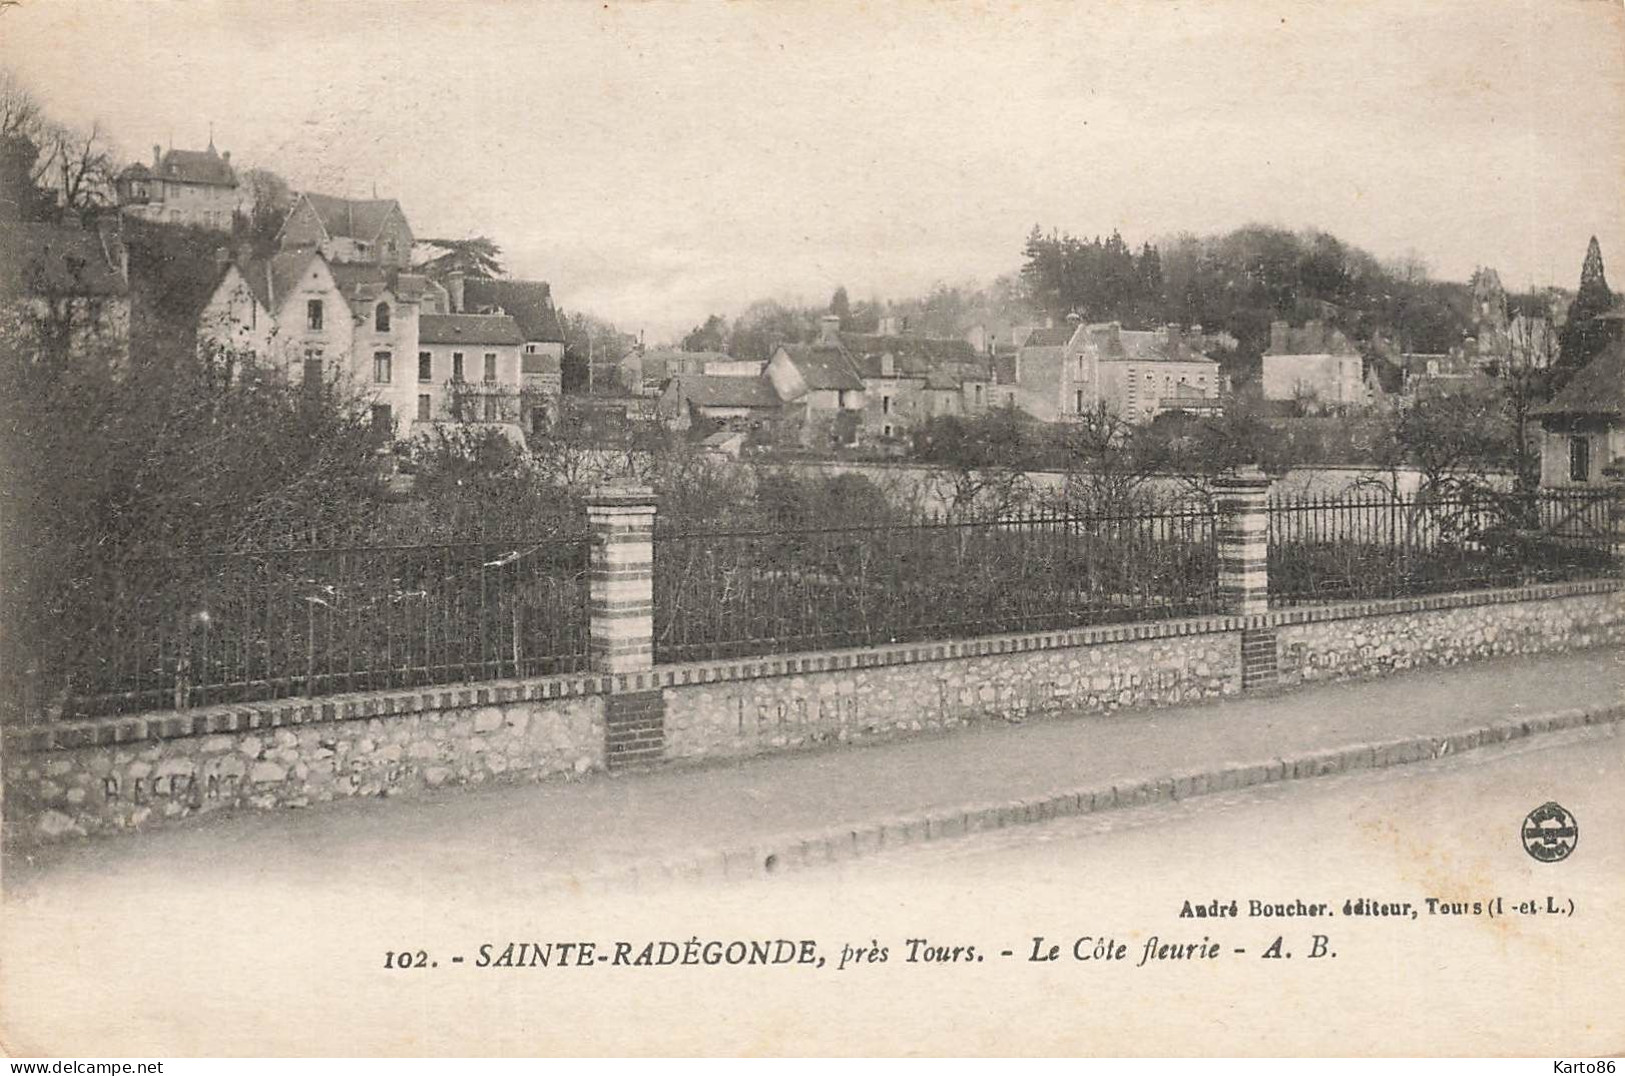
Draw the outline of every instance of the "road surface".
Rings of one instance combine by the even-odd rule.
[[[461,876],[451,863],[445,888],[399,885],[386,854],[363,870],[349,863],[338,885],[312,884],[315,868],[285,878],[237,869],[166,876],[160,865],[44,875],[5,908],[0,1027],[8,1049],[60,1055],[210,1052],[770,1052],[1449,1053],[1593,1055],[1625,1048],[1618,961],[1625,935],[1625,739],[1613,728],[1561,734],[1421,765],[1288,784],[994,833],[746,883],[677,886],[572,900],[548,896],[518,869]],[[1551,800],[1573,812],[1580,838],[1568,860],[1542,864],[1526,853],[1519,836],[1526,813]],[[751,942],[776,963],[733,967],[705,962],[752,954]],[[1237,916],[1182,918],[1184,905],[1238,909]],[[1354,916],[1357,901],[1401,914]]]

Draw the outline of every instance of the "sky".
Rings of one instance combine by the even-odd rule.
[[[200,149],[210,137],[239,164],[271,167],[299,189],[399,198],[418,237],[489,235],[503,248],[510,273],[551,280],[558,302],[662,339],[763,297],[822,304],[839,284],[855,298],[900,298],[1014,271],[1033,224],[1089,236],[1119,229],[1131,244],[1181,232],[1214,233],[1251,222],[1324,229],[1383,258],[1419,254],[1439,278],[1464,280],[1478,264],[1496,267],[1509,287],[1576,284],[1587,240],[1594,233],[1625,284],[1625,11],[1617,0],[1378,0],[1119,3],[735,0],[620,2],[256,0],[252,3],[26,0],[0,15],[0,57],[60,120],[104,124],[127,160],[149,160],[153,143]]]

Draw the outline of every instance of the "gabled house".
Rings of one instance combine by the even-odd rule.
[[[1079,317],[1073,313],[1064,326],[1035,327],[1024,331],[1022,341],[1015,351],[1011,375],[1015,387],[1014,402],[1020,408],[1041,421],[1053,422],[1093,411],[1098,399],[1097,381],[1086,349],[1087,337]]]
[[[696,374],[679,374],[668,379],[656,406],[656,414],[662,423],[672,429],[685,430],[696,428],[745,432],[760,432],[772,429],[783,411],[783,402],[765,377]]]
[[[305,191],[297,197],[277,236],[281,249],[310,248],[318,249],[330,263],[370,263],[404,270],[409,268],[414,239],[410,226],[399,203],[394,199],[348,199]]]
[[[1340,409],[1363,405],[1367,400],[1363,359],[1351,342],[1339,330],[1327,328],[1321,321],[1310,321],[1300,328],[1292,328],[1285,320],[1271,323],[1271,341],[1262,358],[1262,391],[1266,400],[1300,402],[1313,409]]]
[[[230,164],[231,152],[217,152],[212,140],[204,151],[170,150],[166,153],[154,145],[152,167],[138,162],[127,167],[115,177],[114,185],[121,211],[135,217],[163,223],[195,225],[229,233],[236,213],[247,208],[236,173]]]
[[[805,410],[805,418],[801,433],[803,443],[810,445],[830,443],[851,444],[857,443],[865,397],[863,381],[851,355],[840,340],[838,316],[826,315],[821,319],[820,338],[812,344],[780,346],[769,359],[764,373],[780,400]]]
[[[7,331],[14,325],[24,344],[38,354],[66,359],[104,359],[121,365],[129,360],[130,308],[128,254],[114,222],[105,221],[87,230],[70,214],[63,225],[0,220],[0,302]]]
[[[966,339],[895,335],[842,333],[840,339],[857,366],[865,391],[864,432],[884,438],[903,437],[914,424],[936,415],[979,413],[989,405],[991,376],[988,360]]]
[[[1600,487],[1611,480],[1604,469],[1625,466],[1625,341],[1616,340],[1578,372],[1550,401],[1531,412],[1542,426],[1540,485],[1544,487]]]

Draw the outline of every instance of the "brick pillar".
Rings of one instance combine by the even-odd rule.
[[[653,530],[656,510],[654,492],[646,487],[602,487],[588,499],[588,518],[594,541],[591,556],[589,648],[592,670],[601,673],[639,672],[652,667],[653,611]]]
[[[1218,585],[1220,605],[1226,613],[1241,615],[1260,614],[1268,611],[1268,497],[1270,481],[1257,467],[1250,466],[1215,481],[1214,503],[1217,515]]]

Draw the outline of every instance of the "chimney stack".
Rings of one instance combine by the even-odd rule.
[[[1271,321],[1269,352],[1275,354],[1289,354],[1288,334],[1289,330],[1288,323],[1282,320]]]
[[[159,167],[161,162],[161,146],[154,144],[152,148],[153,154],[153,167],[155,174]]]
[[[449,294],[452,313],[463,313],[464,295],[464,274],[459,270],[454,270],[447,275],[447,289]]]
[[[839,346],[839,338],[840,320],[839,316],[834,314],[825,314],[820,319],[819,344],[825,346]]]

